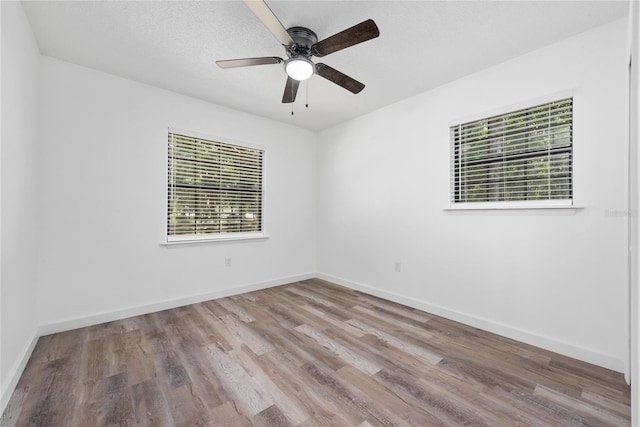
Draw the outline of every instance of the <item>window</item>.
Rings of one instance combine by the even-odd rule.
[[[573,193],[572,144],[572,116],[573,102],[572,97],[557,101],[450,127],[451,155],[451,206],[487,202],[517,202],[536,205],[552,204],[571,205]]]
[[[262,214],[263,196],[263,150],[204,139],[170,132],[168,136],[168,193],[167,242],[176,241],[250,237],[262,234],[263,228]]]

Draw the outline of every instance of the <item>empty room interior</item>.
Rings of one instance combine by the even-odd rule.
[[[638,1],[235,1],[1,1],[0,291],[1,426],[86,426],[119,425],[182,426],[448,426],[455,425],[640,426],[638,387],[638,179],[639,9]]]

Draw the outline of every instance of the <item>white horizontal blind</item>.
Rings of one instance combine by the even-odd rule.
[[[572,122],[573,98],[569,98],[504,114],[450,127],[451,155],[451,204],[505,201],[571,201],[573,184],[572,169]]]
[[[262,202],[263,150],[207,140],[173,133],[168,134],[168,207],[167,230],[168,241],[173,236],[262,232]]]

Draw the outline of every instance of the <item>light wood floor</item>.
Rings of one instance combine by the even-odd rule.
[[[186,426],[389,426],[488,425],[497,426],[630,425],[630,391],[619,374],[422,312],[318,280],[310,280],[52,335],[41,337],[2,419],[2,426],[109,426],[113,425]]]

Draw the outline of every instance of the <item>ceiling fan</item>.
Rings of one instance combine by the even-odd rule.
[[[223,60],[216,61],[217,65],[224,69],[260,65],[264,65],[284,63],[287,79],[283,96],[282,103],[293,103],[295,99],[300,81],[305,80],[316,74],[346,89],[355,94],[359,93],[366,85],[325,64],[321,63],[313,64],[311,57],[322,57],[365,41],[378,37],[379,31],[377,26],[373,20],[369,19],[320,41],[314,32],[307,28],[297,26],[286,29],[263,0],[242,0],[247,6],[284,47],[288,58],[284,59],[277,57],[264,57]]]

